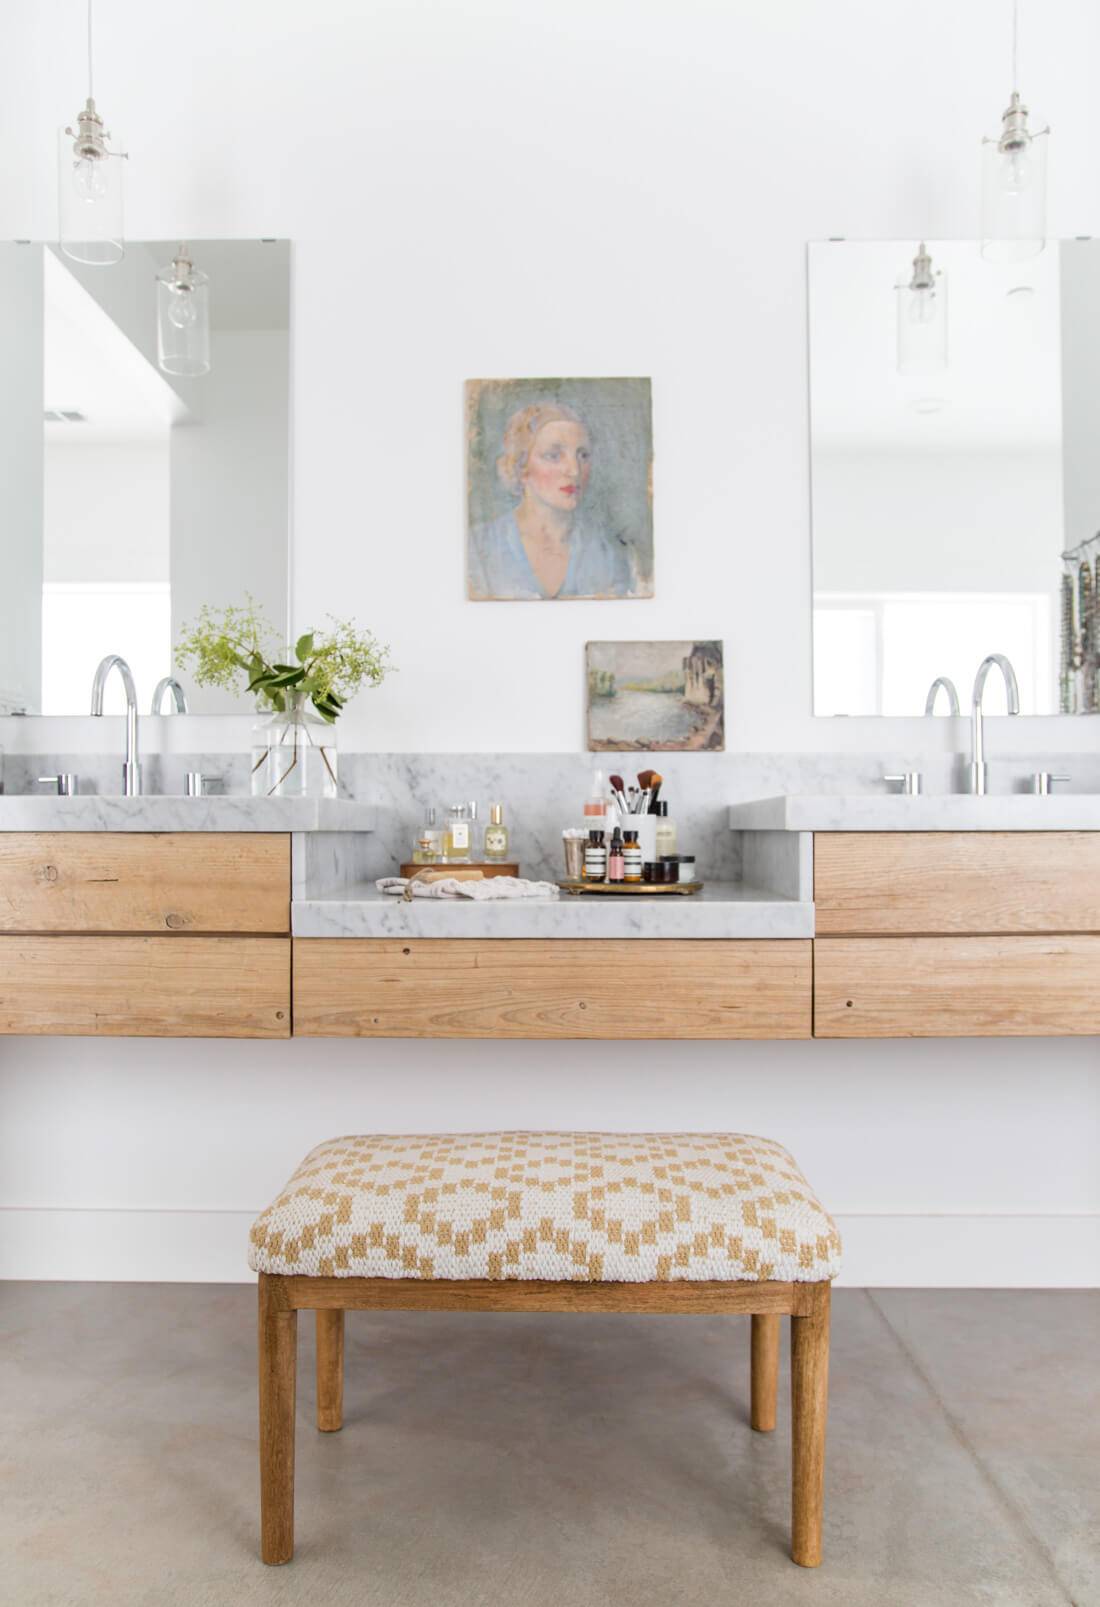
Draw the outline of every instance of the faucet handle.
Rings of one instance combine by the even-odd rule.
[[[1037,795],[1045,796],[1053,793],[1055,783],[1068,782],[1071,778],[1066,775],[1054,774],[1045,770],[1041,770],[1034,773],[1032,780],[1032,790]]]
[[[884,774],[883,779],[886,783],[900,786],[902,793],[907,796],[920,796],[922,789],[922,772],[914,770],[896,774]]]
[[[208,796],[206,784],[219,778],[213,775],[198,771],[187,771],[185,779],[186,797],[203,797]]]
[[[58,774],[38,777],[37,782],[41,785],[49,785],[54,787],[57,796],[63,796],[70,797],[76,795],[77,778],[75,773],[63,772]]]

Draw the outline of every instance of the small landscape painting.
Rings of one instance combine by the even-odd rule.
[[[631,642],[627,641],[591,642],[586,646],[588,745],[590,751],[722,751],[724,747],[724,687],[722,642],[704,641]]]

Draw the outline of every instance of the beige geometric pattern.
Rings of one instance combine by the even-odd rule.
[[[437,1135],[373,1135],[338,1138],[316,1146],[251,1230],[249,1266],[263,1273],[429,1279],[524,1279],[639,1282],[677,1280],[825,1281],[839,1271],[841,1244],[836,1228],[786,1149],[766,1139],[736,1134],[629,1134],[573,1132],[498,1132]]]

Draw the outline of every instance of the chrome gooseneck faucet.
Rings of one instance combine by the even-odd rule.
[[[141,796],[141,769],[138,759],[137,708],[136,691],[130,667],[122,657],[112,653],[101,661],[95,673],[91,698],[91,715],[102,716],[105,684],[112,670],[117,668],[122,679],[127,702],[126,757],[123,766],[123,795],[130,797]]]
[[[957,717],[960,713],[960,704],[957,690],[953,681],[950,677],[938,676],[932,682],[927,694],[924,713],[927,717],[934,714],[938,695],[941,690],[945,692],[948,702],[948,715]]]
[[[180,683],[173,676],[164,676],[158,682],[153,694],[150,711],[153,716],[161,715],[164,696],[166,692],[170,693],[174,710],[178,714],[185,714],[189,712],[186,695]]]
[[[982,701],[986,680],[991,669],[995,666],[1001,671],[1006,689],[1008,715],[1019,715],[1019,697],[1017,681],[1012,665],[1006,656],[995,653],[987,656],[980,665],[975,678],[972,699],[972,756],[970,769],[971,791],[973,795],[985,795],[987,790],[988,770],[984,755],[984,723]]]

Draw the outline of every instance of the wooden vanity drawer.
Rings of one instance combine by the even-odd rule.
[[[814,879],[817,935],[878,934],[1100,932],[1100,832],[977,832],[817,833],[814,840]]]
[[[816,939],[814,962],[814,1033],[819,1038],[844,1038],[1064,1036],[1100,1034],[1100,936],[1021,936]]]
[[[807,940],[653,940],[295,939],[294,944],[295,1036],[367,1037],[661,1039],[809,1038],[811,1029],[811,943]]]
[[[277,938],[193,937],[177,942],[165,937],[4,936],[0,936],[0,1033],[156,1037],[287,1038],[290,1034],[290,940]]]
[[[289,933],[290,843],[289,834],[44,832],[40,833],[0,833],[0,932],[47,933],[123,932],[136,933]]]

